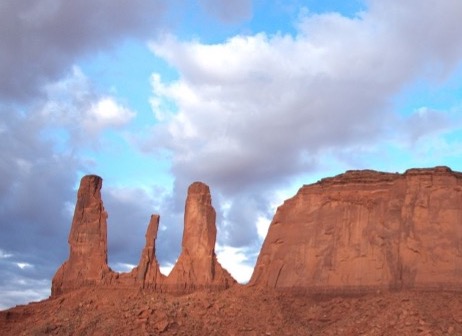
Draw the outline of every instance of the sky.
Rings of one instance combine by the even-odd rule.
[[[403,173],[407,168],[445,165],[462,172],[462,2],[458,0],[285,0],[169,0],[79,0],[0,1],[0,263],[0,309],[49,297],[53,273],[68,258],[69,248],[67,243],[80,177],[91,173],[103,177],[103,201],[108,214],[108,255],[111,268],[125,272],[137,264],[145,241],[144,235],[152,213],[160,213],[160,230],[157,241],[157,256],[166,274],[180,254],[186,188],[196,180],[209,184],[217,217],[218,235],[216,249],[219,260],[239,282],[245,283],[250,277],[269,224],[278,206],[305,184],[352,169],[370,169]]]

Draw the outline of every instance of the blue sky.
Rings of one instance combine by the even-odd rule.
[[[103,176],[103,201],[108,212],[109,262],[114,269],[124,271],[137,264],[144,242],[144,236],[151,213],[161,214],[161,229],[157,241],[157,256],[166,272],[179,255],[182,232],[184,203],[188,184],[200,179],[211,187],[218,227],[217,250],[220,262],[242,283],[249,278],[267,228],[277,206],[305,184],[352,169],[371,169],[402,172],[408,168],[446,165],[461,172],[462,132],[462,4],[459,0],[278,1],[222,0],[179,1],[137,0],[129,2],[100,0],[71,2],[60,0],[4,2],[0,6],[0,142],[2,154],[0,164],[0,309],[49,296],[51,277],[68,255],[67,241],[79,179],[87,173]]]

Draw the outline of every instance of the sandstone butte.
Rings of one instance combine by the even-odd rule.
[[[277,209],[264,242],[249,285],[260,286],[285,290],[299,290],[315,292],[352,292],[382,289],[427,289],[462,290],[462,174],[445,167],[437,167],[429,169],[410,169],[403,174],[378,172],[370,170],[352,171],[302,187],[295,196],[287,200]]]
[[[264,242],[248,287],[294,291],[339,293],[383,290],[420,289],[462,290],[462,174],[444,166],[425,169],[409,169],[404,174],[379,172],[370,170],[352,171],[305,186],[278,208]],[[185,209],[182,251],[169,276],[162,275],[154,252],[160,216],[152,215],[146,234],[146,245],[141,254],[139,265],[132,272],[120,274],[112,271],[107,264],[107,217],[101,197],[102,178],[92,175],[82,178],[69,239],[70,250],[69,258],[57,271],[52,282],[52,297],[84,287],[104,286],[114,288],[149,288],[159,292],[189,293],[197,289],[224,289],[234,286],[236,282],[217,260],[214,249],[216,238],[216,214],[212,206],[209,186],[197,181],[189,187]]]

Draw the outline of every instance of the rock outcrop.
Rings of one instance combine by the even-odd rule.
[[[209,187],[203,183],[199,182],[195,182],[189,188],[185,207],[184,222],[184,228],[182,244],[182,250],[177,262],[165,282],[165,288],[170,291],[186,291],[198,288],[227,288],[236,282],[226,270],[222,268],[215,255],[216,229],[215,221],[216,219],[216,214],[211,202],[211,197]]]
[[[141,257],[138,265],[132,272],[133,277],[135,278],[137,283],[140,283],[144,287],[151,287],[156,288],[162,283],[165,277],[160,271],[159,265],[155,253],[155,242],[157,238],[160,216],[158,215],[152,215],[148,227],[145,237],[146,239],[146,243],[141,255]]]
[[[54,296],[66,291],[83,287],[96,285],[102,283],[107,276],[112,273],[107,263],[107,214],[104,208],[101,196],[102,179],[94,175],[89,175],[82,178],[79,187],[73,220],[68,240],[70,248],[69,258],[57,271],[52,281],[52,295]]]
[[[352,171],[302,187],[295,196],[279,207],[271,224],[249,284],[253,286],[290,290],[342,292],[384,289],[462,289],[462,173],[454,172],[445,166],[429,169],[411,169],[402,174],[383,173],[370,170]],[[186,293],[199,289],[225,289],[236,282],[217,260],[215,253],[216,231],[216,215],[208,186],[196,181],[189,187],[185,208],[182,250],[177,262],[168,277],[161,274],[155,254],[155,245],[159,224],[159,215],[152,215],[146,234],[146,246],[142,252],[139,264],[132,272],[119,274],[112,271],[107,265],[107,239],[106,214],[101,198],[102,179],[96,175],[82,177],[69,239],[70,251],[69,258],[58,270],[53,279],[52,296],[83,287],[104,286],[126,288],[139,287],[150,288],[164,292]]]
[[[216,237],[215,211],[212,206],[210,192],[208,186],[199,182],[193,183],[188,190],[185,212],[185,228],[183,236],[182,251],[177,263],[168,277],[161,274],[155,253],[155,243],[157,236],[159,224],[159,215],[152,215],[146,234],[146,244],[141,254],[139,265],[129,273],[115,273],[107,265],[107,216],[101,197],[102,179],[94,175],[89,175],[82,178],[78,192],[77,202],[68,241],[70,246],[69,258],[57,271],[52,281],[52,296],[84,287],[106,286],[116,288],[139,287],[155,289],[160,291],[187,292],[202,288],[209,289],[224,289],[236,283],[229,273],[221,267],[216,258],[214,249]]]
[[[324,179],[312,185],[303,186],[294,197],[286,201],[278,208],[260,253],[250,284],[277,289],[339,292],[384,289],[422,288],[427,289],[462,289],[462,174],[454,172],[445,166],[431,169],[411,169],[402,174],[383,173],[369,170],[359,171],[349,171],[336,177]]]

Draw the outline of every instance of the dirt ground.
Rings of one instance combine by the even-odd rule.
[[[0,335],[189,335],[266,335],[391,335],[462,335],[462,292],[420,292],[416,291],[384,292],[345,296],[316,295],[265,291],[250,287],[236,286],[222,292],[201,291],[185,295],[170,295],[147,290],[95,288],[71,292],[56,298],[13,308],[0,312]]]

